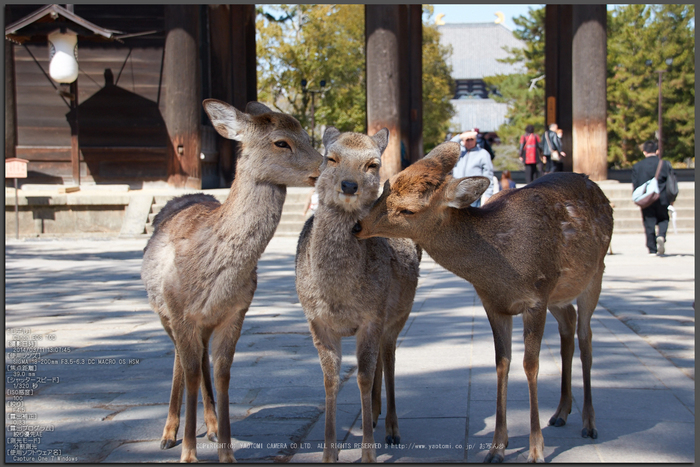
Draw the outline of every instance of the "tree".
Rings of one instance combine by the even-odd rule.
[[[315,98],[315,118],[317,125],[332,124],[342,131],[366,132],[366,112],[364,42],[364,7],[360,5],[281,5],[259,8],[256,29],[256,42],[258,61],[259,100],[273,104],[280,111],[288,112],[300,121],[303,127],[310,128],[311,93],[303,92],[301,82],[305,79],[309,90],[321,90],[320,81],[325,80],[322,97],[317,94]]]
[[[685,158],[694,157],[694,65],[695,59],[694,36],[694,5],[690,4],[658,5],[632,5],[620,6],[608,14],[608,76],[607,85],[608,107],[608,161],[612,166],[627,167],[644,156],[639,147],[645,140],[656,139],[658,107],[658,70],[665,69],[662,80],[663,111],[662,124],[664,158],[674,161],[681,161]],[[666,58],[673,58],[672,66],[666,66]],[[652,65],[646,64],[649,59]]]
[[[499,127],[498,133],[502,141],[507,144],[518,145],[519,136],[524,133],[525,127],[529,124],[533,125],[537,133],[544,132],[544,29],[545,7],[535,9],[529,8],[527,16],[519,16],[513,19],[518,28],[513,32],[514,36],[524,42],[525,48],[505,48],[511,56],[498,61],[513,64],[518,64],[524,69],[524,73],[516,73],[505,75],[498,75],[484,78],[486,84],[497,89],[498,93],[491,96],[498,102],[504,102],[509,104],[509,110],[506,116],[508,121]]]
[[[310,90],[320,90],[320,80],[326,81],[322,97],[315,95],[315,122],[318,129],[330,124],[342,131],[366,132],[365,40],[364,27],[364,6],[355,4],[320,5],[298,4],[259,7],[256,28],[256,42],[258,61],[258,99],[296,117],[306,129],[311,127],[311,94],[302,92],[301,80],[305,79]],[[451,71],[445,61],[449,50],[439,44],[437,29],[423,21],[423,82],[424,148],[428,150],[443,141],[453,110],[449,101],[453,94],[454,85],[450,76]],[[424,15],[430,15],[432,7],[424,7]]]

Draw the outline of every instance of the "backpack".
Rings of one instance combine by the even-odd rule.
[[[673,203],[676,199],[679,191],[677,177],[669,162],[669,170],[666,182],[666,192],[669,203]]]

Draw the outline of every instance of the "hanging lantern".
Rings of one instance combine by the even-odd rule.
[[[70,30],[66,30],[64,34],[59,30],[57,30],[48,35],[49,51],[49,74],[53,80],[59,83],[72,83],[77,79],[79,70],[77,59],[77,34]]]

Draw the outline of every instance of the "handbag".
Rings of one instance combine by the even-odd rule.
[[[649,180],[635,189],[632,196],[633,201],[642,208],[646,208],[659,199],[660,193],[659,194],[658,178],[662,165],[663,160],[660,158],[654,178]]]
[[[676,199],[678,195],[679,190],[677,177],[675,173],[669,163],[669,171],[666,182],[666,192],[668,199],[669,203],[673,203]]]
[[[558,150],[556,150],[552,149],[552,145],[549,136],[549,131],[545,131],[545,137],[547,141],[550,151],[551,160],[557,162],[561,161],[560,155]]]

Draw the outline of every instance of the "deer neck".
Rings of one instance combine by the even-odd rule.
[[[286,195],[286,187],[268,182],[257,180],[246,172],[241,170],[237,172],[228,197],[221,207],[221,217],[216,224],[216,233],[220,241],[228,243],[235,247],[245,249],[251,257],[259,258],[274,234],[279,223]]]
[[[346,212],[340,209],[323,205],[320,205],[314,215],[313,228],[310,241],[310,257],[314,270],[319,271],[319,277],[323,277],[328,285],[337,284],[341,287],[349,282],[349,276],[361,270],[361,265],[365,258],[363,244],[351,232],[360,215]]]
[[[494,254],[495,245],[494,241],[498,238],[496,232],[490,233],[487,237],[486,232],[490,232],[491,219],[481,210],[468,208],[460,210],[453,210],[438,228],[430,230],[428,235],[417,243],[440,265],[476,286],[487,286],[494,278],[493,274],[498,271],[501,254]]]

